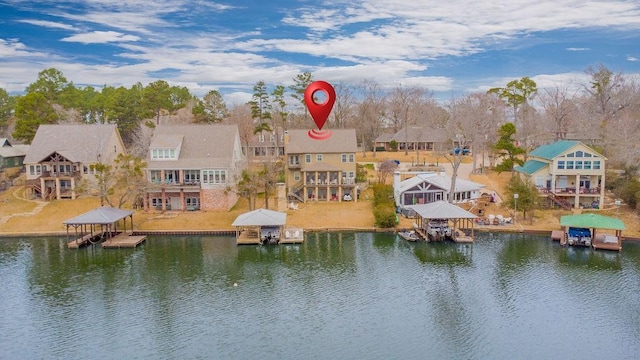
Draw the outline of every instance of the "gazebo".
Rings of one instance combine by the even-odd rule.
[[[105,239],[109,239],[118,234],[118,222],[124,219],[124,232],[127,233],[127,223],[126,218],[129,217],[131,230],[133,230],[133,211],[114,208],[112,207],[101,207],[67,220],[62,223],[66,225],[67,239],[71,236],[70,231],[70,227],[74,228],[74,236],[75,240],[68,241],[68,247],[73,248],[77,248],[92,242]]]
[[[407,206],[407,208],[414,210],[417,215],[415,227],[424,239],[428,239],[429,225],[434,220],[441,220],[446,222],[446,226],[452,225],[452,229],[450,238],[456,242],[473,242],[474,236],[474,222],[476,215],[446,201],[437,201],[432,203]],[[467,233],[463,232],[462,229],[468,229]]]
[[[626,228],[623,221],[619,219],[591,213],[587,214],[566,215],[561,217],[560,224],[563,230],[563,235],[560,240],[562,246],[567,243],[567,233],[570,228],[591,229],[591,248],[598,249],[622,251],[622,231]],[[601,232],[597,230],[614,230],[614,235]]]

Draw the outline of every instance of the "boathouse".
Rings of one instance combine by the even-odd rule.
[[[144,241],[146,236],[133,236],[133,211],[109,207],[101,207],[67,220],[62,223],[66,226],[67,237],[68,239],[67,244],[69,248],[78,248],[85,245],[103,242],[102,246],[106,248],[113,247],[117,248],[122,247],[135,247]],[[122,221],[123,231],[118,230],[118,223]],[[127,230],[127,218],[129,219],[130,227],[130,231]],[[73,233],[69,230],[73,228]]]
[[[560,240],[561,245],[568,244],[568,236],[570,229],[590,229],[590,246],[594,249],[598,249],[622,251],[622,231],[626,228],[623,221],[619,219],[592,213],[586,214],[566,215],[561,217],[560,222],[562,229],[562,234],[554,236],[552,235],[552,239]]]
[[[294,228],[285,228],[287,215],[286,213],[262,208],[239,215],[232,224],[236,229],[236,241],[238,245],[280,244],[289,243],[302,243],[304,239],[302,229]]]
[[[455,242],[461,242],[468,243],[473,242],[474,236],[474,221],[477,216],[453,204],[443,201],[431,202],[433,203],[413,205],[406,207],[416,212],[416,222],[414,226],[417,232],[426,240],[430,241],[430,225],[437,221],[440,225],[444,220],[445,226],[451,228],[451,234],[438,238],[441,239],[448,238]]]

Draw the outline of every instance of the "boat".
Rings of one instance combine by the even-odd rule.
[[[591,231],[587,228],[569,227],[567,233],[567,243],[570,245],[574,245],[590,247],[591,245]]]
[[[452,232],[447,219],[431,219],[428,223],[427,234],[429,238],[429,241],[443,241],[447,239],[452,239]]]
[[[422,239],[421,238],[416,231],[412,230],[408,231],[409,230],[399,231],[398,234],[399,236],[408,241],[413,242],[419,241]]]

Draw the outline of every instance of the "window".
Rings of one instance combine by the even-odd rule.
[[[569,169],[567,170],[574,169],[574,161],[567,161],[567,167],[565,168]]]
[[[159,170],[151,170],[150,173],[150,181],[156,183],[162,182],[161,181],[161,171]]]
[[[202,182],[206,184],[225,184],[226,182],[226,171],[224,170],[203,170],[202,173]]]
[[[565,156],[567,157],[574,157],[574,153],[570,153]]]
[[[316,157],[316,161],[320,162],[323,161],[323,155],[321,154],[317,154]]]
[[[352,163],[354,162],[354,158],[355,158],[354,154],[349,154],[349,162]]]
[[[294,181],[296,182],[300,181],[301,177],[301,175],[299,171],[297,171],[293,173]]]
[[[595,170],[599,170],[600,168],[600,162],[599,160],[595,160],[594,162],[593,160],[593,169]]]
[[[166,148],[168,149],[152,149],[151,152],[151,158],[155,160],[166,159],[175,159],[177,158],[176,153],[176,149],[170,149]]]
[[[270,142],[276,142],[277,136],[277,135],[272,133],[270,136]]]
[[[565,161],[558,161],[557,165],[557,169],[561,170],[564,169],[565,169]]]
[[[183,177],[184,175],[184,182],[188,184],[190,183],[192,184],[199,183],[200,181],[200,171],[198,170],[184,170]]]
[[[578,170],[583,168],[583,161],[576,161],[575,164],[575,169],[577,169]]]
[[[583,154],[585,154],[581,151],[576,151],[575,156],[578,157],[583,157]]]
[[[583,165],[585,170],[590,170],[591,168],[591,166],[592,162],[590,161],[584,161],[584,165]]]
[[[347,161],[347,154],[342,154],[341,157],[341,161],[344,163],[348,162]]]
[[[305,154],[305,162],[307,163],[311,163],[311,155],[309,154]]]
[[[258,141],[262,143],[263,141],[264,143],[265,138],[263,133],[261,132],[259,133],[258,134]]]
[[[584,157],[592,157],[592,154],[588,153],[584,153]]]

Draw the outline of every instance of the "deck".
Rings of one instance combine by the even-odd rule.
[[[592,245],[593,249],[600,250],[604,250],[621,251],[622,249],[621,243],[618,242],[618,238],[616,236],[607,234],[597,234],[592,241]]]
[[[260,238],[257,231],[251,230],[244,230],[237,236],[236,241],[237,245],[261,245]]]
[[[296,228],[286,228],[284,232],[284,237],[281,237],[279,244],[296,244],[303,243],[304,241],[304,233],[302,229]]]
[[[146,235],[132,235],[128,233],[121,233],[103,242],[102,245],[103,248],[134,248],[146,240]]]
[[[70,249],[78,249],[81,247],[86,246],[92,243],[92,241],[96,241],[103,236],[104,233],[99,232],[101,233],[90,233],[76,239],[67,242],[67,247]]]
[[[468,235],[463,231],[459,229],[455,229],[455,236],[453,237],[453,241],[457,243],[473,243],[474,240],[472,236]]]

